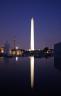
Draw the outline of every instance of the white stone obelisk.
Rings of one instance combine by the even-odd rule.
[[[31,42],[29,43],[31,43],[30,47],[32,48],[29,49],[34,50],[34,20],[35,19],[31,18]]]

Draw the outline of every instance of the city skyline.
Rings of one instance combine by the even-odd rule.
[[[20,47],[21,48],[25,49],[29,49],[30,45],[29,43],[30,41],[30,27],[31,21],[30,21],[33,16],[35,23],[35,49],[42,49],[46,46],[50,47],[50,48],[54,46],[54,44],[61,41],[61,18],[60,20],[61,16],[61,1],[59,0],[50,0],[52,1],[44,0],[29,0],[31,1],[25,0],[26,1],[22,0],[15,0],[15,3],[14,0],[8,0],[10,1],[6,0],[1,0],[0,3],[0,15],[1,13],[0,18],[0,46],[4,45],[4,44],[7,40],[13,48],[13,42],[14,38],[16,41],[16,45]]]

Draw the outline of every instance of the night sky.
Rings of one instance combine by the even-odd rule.
[[[30,47],[30,22],[32,17],[34,18],[35,24],[35,49],[42,49],[47,46],[51,48],[53,48],[55,43],[60,42],[61,40],[61,0],[0,0],[0,47],[1,45],[2,47],[7,40],[10,44],[12,48],[13,46],[13,40],[16,39],[16,45],[20,47],[20,48],[27,49]]]

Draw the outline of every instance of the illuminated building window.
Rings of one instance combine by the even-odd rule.
[[[15,55],[16,53],[16,51],[13,51],[12,54]]]
[[[1,53],[4,53],[4,50],[2,48]]]
[[[17,51],[17,55],[20,55],[20,51]]]

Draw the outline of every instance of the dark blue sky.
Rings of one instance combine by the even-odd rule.
[[[35,23],[35,49],[40,48],[38,49],[42,48],[41,49],[45,47],[46,46],[50,46],[48,47],[52,48],[54,44],[61,41],[61,0],[0,0],[0,46],[1,46],[8,40],[12,47],[13,47],[13,41],[15,37],[16,41],[16,46],[17,44],[20,48],[27,49],[30,47],[30,21],[32,17],[34,17]]]

